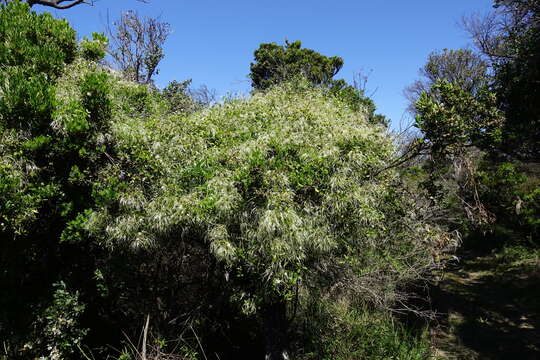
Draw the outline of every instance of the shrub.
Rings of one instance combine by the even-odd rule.
[[[101,236],[105,243],[114,248],[155,248],[176,242],[202,244],[217,263],[219,275],[228,282],[235,302],[248,314],[256,314],[269,333],[277,330],[267,323],[268,317],[285,319],[284,313],[293,302],[298,288],[314,288],[359,297],[384,308],[402,300],[400,286],[437,265],[436,255],[444,245],[438,230],[421,219],[399,185],[396,174],[391,171],[373,176],[391,160],[393,147],[381,127],[370,124],[363,116],[338,99],[303,83],[282,85],[248,99],[236,99],[194,114],[180,121],[175,118],[128,119],[114,128],[118,154],[131,166],[123,169],[131,183],[119,196],[117,203],[95,211],[88,223],[88,229]],[[288,327],[284,319],[279,331],[285,336]]]
[[[80,303],[78,291],[70,292],[67,288],[65,282],[58,282],[54,284],[55,289],[52,304],[46,308],[40,316],[37,325],[39,331],[37,337],[38,343],[42,348],[42,354],[48,354],[44,357],[48,360],[59,360],[64,359],[79,351],[82,341],[88,330],[79,328],[79,319],[86,306]]]

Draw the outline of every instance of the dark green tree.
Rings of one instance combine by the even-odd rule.
[[[252,87],[256,90],[266,90],[275,85],[298,78],[306,78],[312,85],[321,86],[327,89],[334,95],[338,97],[356,111],[365,111],[370,123],[388,125],[389,121],[384,115],[375,113],[376,107],[372,99],[364,95],[364,90],[356,86],[347,84],[343,79],[334,79],[344,63],[342,58],[334,56],[329,58],[311,49],[302,48],[300,41],[291,42],[286,41],[284,46],[273,43],[262,43],[254,54],[254,61],[250,67],[250,77],[252,81]]]
[[[524,161],[540,161],[540,92],[540,27],[540,3],[536,0],[512,0],[506,1],[496,0],[494,5],[497,10],[483,18],[472,17],[465,20],[465,27],[470,33],[478,49],[490,62],[494,76],[492,89],[497,95],[498,108],[504,112],[506,119],[502,134],[501,150],[506,154]]]
[[[99,251],[84,235],[80,226],[84,221],[86,210],[95,206],[97,202],[93,186],[97,170],[109,161],[106,154],[108,146],[107,136],[109,121],[112,113],[107,76],[94,62],[92,71],[79,74],[76,59],[79,54],[93,58],[102,52],[103,38],[99,37],[94,43],[87,39],[79,53],[75,33],[66,21],[54,19],[49,13],[38,14],[30,10],[28,4],[15,1],[0,6],[0,102],[0,221],[0,287],[8,290],[0,292],[0,336],[8,346],[13,345],[15,357],[31,358],[58,351],[58,356],[65,357],[73,348],[64,339],[56,338],[64,344],[59,348],[43,339],[41,332],[56,319],[37,321],[46,309],[54,305],[53,284],[64,279],[69,288],[74,284],[88,296],[92,291],[95,260]],[[78,85],[69,90],[62,87],[63,75],[70,70]],[[70,311],[81,306],[67,303],[65,307],[54,312]],[[24,343],[29,344],[26,354],[18,354]],[[80,315],[78,310],[72,317],[73,322]],[[74,330],[72,334],[84,334]]]
[[[327,57],[311,49],[302,48],[300,41],[295,41],[291,43],[286,41],[284,46],[273,43],[264,43],[254,52],[255,62],[250,65],[250,76],[253,88],[257,90],[265,90],[272,86],[301,75],[314,84],[321,85],[330,85],[334,77],[343,66],[343,59],[339,57]]]
[[[505,29],[503,35],[507,57],[501,57],[495,65],[495,90],[498,96],[499,108],[505,113],[506,121],[503,131],[503,150],[523,160],[529,160],[540,161],[540,39],[540,6],[538,1],[522,1],[497,2],[512,19],[511,26]]]

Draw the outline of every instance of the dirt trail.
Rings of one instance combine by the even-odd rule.
[[[460,263],[450,270],[432,292],[434,310],[440,313],[439,324],[433,331],[438,358],[447,359],[489,359],[540,360],[540,273],[536,271],[539,267],[537,263],[533,268],[504,268],[499,266],[494,255],[476,257],[470,256],[462,258]]]

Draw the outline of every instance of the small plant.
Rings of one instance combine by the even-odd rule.
[[[64,359],[76,352],[88,330],[79,327],[79,319],[85,309],[85,305],[80,302],[78,292],[70,292],[64,282],[61,281],[54,284],[55,290],[52,304],[46,308],[42,315],[39,319],[37,328],[41,330],[38,342],[44,349],[47,355],[43,357],[48,360],[57,360]]]
[[[186,341],[181,338],[175,341],[168,341],[160,336],[149,333],[150,317],[147,316],[145,325],[142,330],[141,337],[141,342],[137,345],[128,337],[126,335],[126,345],[116,360],[199,360],[198,352],[188,345]]]

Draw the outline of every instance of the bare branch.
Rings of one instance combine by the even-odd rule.
[[[83,4],[92,5],[98,0],[29,0],[25,1],[32,7],[34,5],[40,5],[62,10],[71,8],[78,5]],[[149,0],[136,0],[144,3],[149,3]],[[0,2],[7,3],[12,0],[4,0]]]
[[[121,18],[113,23],[114,31],[108,25],[108,30],[109,36],[112,42],[109,52],[119,70],[123,72],[130,80],[141,83],[150,84],[154,75],[158,72],[157,66],[164,56],[163,45],[170,33],[170,25],[157,19],[153,18],[140,17],[135,11],[129,11],[122,14]]]
[[[58,9],[68,9],[77,5],[84,3],[92,4],[94,2],[90,3],[89,3],[84,0],[75,0],[67,4],[63,5],[60,4],[67,1],[65,0],[29,0],[28,3],[31,6],[36,5],[34,4],[41,5],[51,7]]]

